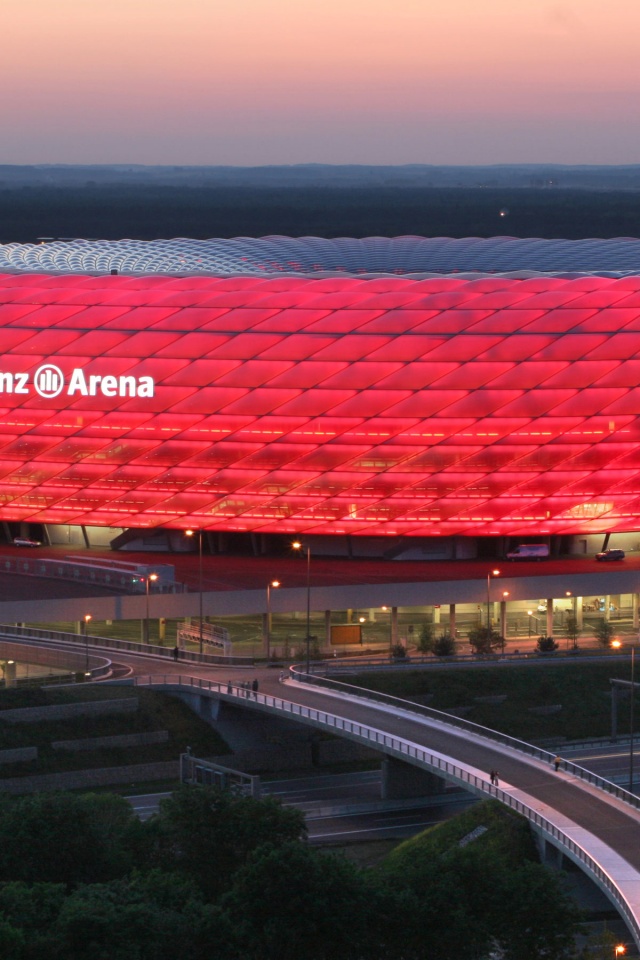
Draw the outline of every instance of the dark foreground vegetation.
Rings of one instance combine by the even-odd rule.
[[[162,805],[159,815],[144,823],[137,821],[125,799],[111,795],[39,795],[0,803],[0,957],[12,960],[220,960],[474,960],[499,949],[504,960],[553,960],[571,954],[578,915],[559,878],[537,862],[527,823],[491,800],[401,845],[378,868],[361,870],[342,856],[313,849],[305,841],[303,814],[271,800],[257,801],[198,787],[181,789]]]
[[[414,235],[455,237],[508,235],[518,237],[567,238],[637,236],[640,222],[640,192],[617,190],[536,189],[505,187],[349,187],[302,187],[176,186],[145,183],[89,184],[85,186],[32,186],[0,188],[0,242],[35,242],[38,237],[120,239],[197,238],[280,235],[294,236],[353,237]]]
[[[630,661],[609,657],[606,662],[590,663],[567,660],[508,666],[410,670],[404,669],[396,672],[362,673],[345,681],[357,686],[425,704],[435,709],[454,711],[471,721],[532,743],[548,740],[575,740],[610,736],[611,727],[611,679],[630,679]],[[621,726],[621,733],[629,732]]]

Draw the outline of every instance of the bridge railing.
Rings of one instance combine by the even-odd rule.
[[[344,693],[352,698],[388,705],[396,710],[403,710],[471,733],[535,758],[553,767],[556,755],[547,750],[465,719],[424,705],[401,699],[385,693],[366,689],[312,674],[307,674],[302,667],[291,667],[291,672],[297,681]],[[614,796],[637,809],[640,809],[640,798],[622,787],[566,759],[561,759],[561,768],[575,776]]]
[[[177,687],[191,691],[207,691],[237,700],[244,700],[276,710],[293,717],[300,717],[325,729],[339,730],[345,736],[371,746],[383,747],[386,753],[400,759],[409,759],[443,775],[479,795],[494,797],[525,817],[557,847],[571,859],[581,865],[607,894],[620,912],[632,933],[636,943],[640,948],[640,925],[626,897],[611,875],[580,845],[544,816],[507,792],[445,758],[402,738],[385,733],[375,728],[327,712],[261,693],[229,682],[223,683],[186,676],[169,676],[134,677],[130,682],[137,686],[152,686]]]

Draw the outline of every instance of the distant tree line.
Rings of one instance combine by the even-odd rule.
[[[0,800],[0,956],[5,960],[243,960],[472,960],[495,954],[507,960],[555,960],[571,949],[578,916],[558,877],[537,862],[526,823],[492,801],[401,845],[378,867],[362,870],[344,857],[314,849],[306,842],[303,815],[270,799],[258,801],[204,788],[184,788],[162,803],[159,815],[140,823],[125,799],[111,795],[51,794]]]
[[[119,239],[196,238],[279,235],[296,236],[350,237],[411,235],[465,237],[508,236],[575,239],[597,237],[637,236],[640,232],[640,192],[449,187],[445,188],[381,187],[372,188],[298,187],[181,187],[153,185],[102,185],[89,182],[83,187],[24,186],[18,189],[0,186],[0,242],[34,242],[38,237]]]

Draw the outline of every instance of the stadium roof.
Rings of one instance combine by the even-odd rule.
[[[372,237],[363,239],[345,238],[329,239],[313,237],[293,238],[274,236],[265,238],[140,240],[88,240],[68,238],[43,238],[36,244],[0,244],[0,270],[4,271],[149,274],[202,274],[223,276],[342,275],[363,277],[396,275],[415,279],[454,274],[469,277],[486,274],[528,277],[541,274],[567,277],[596,274],[614,277],[640,273],[640,239],[630,238],[572,240],[498,237],[488,238],[430,238],[410,236],[391,238]]]

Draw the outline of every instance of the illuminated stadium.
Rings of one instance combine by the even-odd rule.
[[[445,538],[582,536],[640,530],[640,240],[577,241],[384,238],[326,240],[270,237],[259,240],[66,241],[0,246],[0,324],[4,349],[0,363],[0,522],[142,529],[168,528],[278,535]]]

